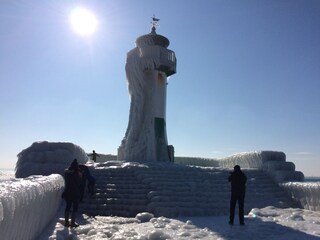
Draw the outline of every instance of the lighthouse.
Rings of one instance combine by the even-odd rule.
[[[166,127],[166,106],[167,84],[167,78],[176,73],[176,57],[173,51],[168,49],[170,41],[165,37],[156,33],[156,29],[159,19],[153,18],[151,32],[136,39],[136,47],[127,53],[127,59],[125,69],[131,103],[130,104],[129,120],[127,129],[124,137],[118,149],[118,160],[134,162],[170,162]]]

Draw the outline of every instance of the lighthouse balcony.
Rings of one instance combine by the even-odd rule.
[[[166,73],[167,77],[176,73],[176,60],[175,53],[172,51],[163,47],[159,46],[145,46],[139,48],[139,54],[141,58],[150,58],[155,60],[159,62],[159,65],[155,68],[158,70]]]

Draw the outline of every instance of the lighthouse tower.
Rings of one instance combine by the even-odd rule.
[[[169,157],[166,127],[166,104],[167,78],[176,72],[176,60],[175,53],[167,48],[169,45],[169,40],[165,37],[156,33],[156,27],[159,20],[153,17],[151,33],[136,38],[136,47],[127,53],[126,74],[131,101],[128,127],[124,137],[118,150],[118,160],[140,162],[161,161],[165,162],[170,161]]]

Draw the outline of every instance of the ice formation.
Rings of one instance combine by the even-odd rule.
[[[203,211],[204,203],[217,205],[220,211],[225,208],[224,204],[223,189],[229,189],[225,181],[228,169],[201,168],[197,167],[187,168],[183,166],[165,163],[139,163],[114,161],[95,165],[97,170],[102,170],[107,167],[112,171],[116,169],[121,170],[125,180],[130,175],[136,176],[143,184],[147,184],[157,190],[148,192],[147,197],[150,203],[147,207],[148,212],[142,211],[133,218],[105,217],[87,218],[83,219],[82,225],[75,230],[68,230],[63,227],[63,220],[48,227],[48,223],[57,212],[61,201],[61,195],[64,185],[63,177],[56,174],[48,176],[33,176],[23,179],[13,179],[10,175],[4,176],[0,182],[0,233],[1,239],[40,239],[91,239],[95,238],[126,239],[190,239],[194,238],[209,239],[227,239],[236,237],[237,233],[225,227],[227,216],[213,218],[205,217],[210,220],[209,228],[200,228],[193,220],[182,222],[165,217],[160,217],[162,213],[168,215],[178,213],[189,215],[207,215],[209,210]],[[276,239],[259,233],[263,230],[270,232],[275,231],[275,236],[281,232],[283,239],[316,239],[320,234],[318,213],[300,209],[281,209],[273,207],[268,207],[261,209],[253,209],[247,218],[249,226],[260,239]],[[291,182],[280,184],[297,202],[301,203],[304,208],[319,211],[320,191],[320,183],[306,183]],[[256,169],[244,169],[248,175],[248,195],[246,200],[247,206],[261,207],[275,201],[279,195],[272,186],[272,184],[266,185],[266,179],[262,179],[261,184],[263,195],[259,199],[251,194],[258,190],[254,187],[260,176],[254,174],[260,172]],[[261,166],[269,171],[277,167],[282,170],[294,171],[294,165],[290,164],[277,166],[279,161],[269,161],[262,152],[258,161],[265,159]],[[133,209],[138,208],[133,202],[130,194],[126,199],[126,205]],[[217,188],[212,188],[209,180],[213,177],[218,184]],[[48,172],[52,164],[43,164],[44,172]],[[245,233],[240,239],[249,239],[252,232]],[[247,152],[238,156],[243,164]],[[39,147],[42,151],[47,152],[50,144],[46,147]],[[142,189],[140,188],[130,190],[139,193]],[[41,238],[34,238],[42,232]],[[283,223],[286,228],[277,225]],[[150,173],[145,170],[153,168]],[[212,224],[213,219],[219,219]],[[129,183],[122,182],[123,186]],[[118,176],[119,182],[123,181]],[[234,161],[230,166],[238,162]],[[207,190],[204,186],[210,186]],[[292,229],[297,227],[299,231]],[[271,225],[270,221],[275,221]]]
[[[169,40],[161,35],[156,34],[154,27],[151,33],[140,37],[136,41],[137,47],[130,51],[127,55],[127,62],[125,67],[129,92],[131,99],[128,128],[118,150],[118,159],[121,160],[135,162],[159,161],[170,162],[169,156],[166,129],[166,119],[165,115],[166,107],[166,99],[167,77],[175,73],[176,64],[176,60],[174,52],[168,49]]]
[[[278,182],[299,181],[304,181],[304,174],[299,171],[295,171],[295,167],[294,163],[286,161],[286,157],[285,153],[281,152],[273,151],[257,151],[253,152],[246,152],[238,154],[233,155],[229,157],[221,159],[218,166],[231,168],[237,164],[244,168],[256,168],[262,170],[268,174],[272,177],[274,181]]]
[[[83,164],[88,161],[88,157],[84,150],[80,147],[72,143],[62,142],[50,142],[44,141],[42,142],[35,142],[29,147],[21,151],[18,155],[18,160],[16,164],[16,177],[21,178],[26,177],[32,175],[49,175],[55,173],[63,174],[64,169],[70,165],[74,158],[77,158],[78,162]]]
[[[300,203],[303,208],[308,209],[314,211],[320,211],[320,182],[288,182],[280,185],[280,186],[284,188],[291,197],[296,201]]]
[[[61,196],[64,186],[64,181],[62,175],[54,174],[49,176],[33,176],[23,179],[11,179],[6,181],[0,182],[0,238],[8,240],[12,239],[17,240],[32,240],[41,233],[41,232],[51,220],[56,213],[61,203]]]
[[[246,152],[235,154],[231,156],[224,158],[220,159],[219,164],[222,167],[234,168],[232,167],[237,164],[244,168],[253,168],[262,169],[265,162],[274,161],[285,162],[286,160],[286,156],[283,152],[269,151],[256,151],[252,152]]]

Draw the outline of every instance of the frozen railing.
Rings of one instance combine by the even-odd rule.
[[[0,182],[0,238],[8,240],[31,240],[36,238],[53,218],[61,204],[61,194],[64,188],[64,181],[62,175],[54,174],[49,176],[33,176],[23,179],[16,179]]]
[[[169,76],[175,73],[176,73],[176,57],[174,52],[170,50],[160,46],[144,46],[142,47],[136,48],[128,52],[128,57],[129,57],[134,54],[138,51],[138,56],[142,59],[144,59],[144,61],[149,59],[155,62],[157,66],[155,66],[155,70],[156,69],[163,71]]]

